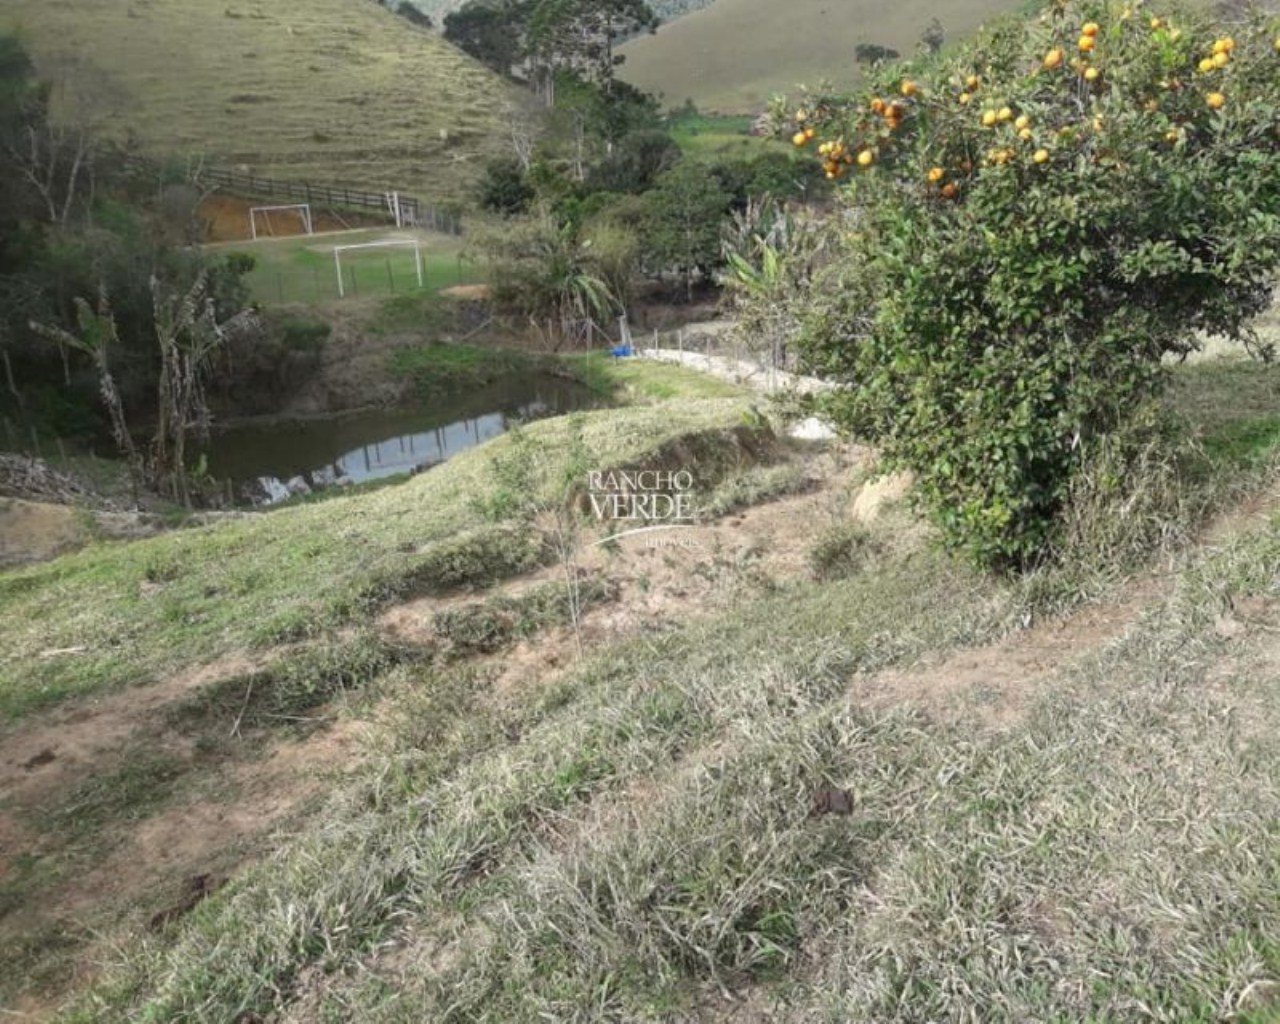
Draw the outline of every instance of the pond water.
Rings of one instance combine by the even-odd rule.
[[[242,424],[215,433],[204,450],[209,474],[218,479],[232,481],[238,494],[249,500],[278,501],[297,490],[319,488],[347,482],[357,483],[432,467],[468,448],[498,436],[520,422],[600,406],[604,400],[578,383],[550,376],[522,375],[461,395],[450,396],[421,406],[372,411],[313,420]]]

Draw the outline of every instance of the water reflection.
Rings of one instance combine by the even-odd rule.
[[[316,421],[236,427],[215,435],[205,453],[209,471],[215,478],[232,480],[242,490],[256,491],[255,499],[273,501],[311,489],[361,482],[430,468],[467,449],[501,435],[517,423],[597,405],[595,397],[579,384],[555,378],[524,377],[415,409],[382,410]]]

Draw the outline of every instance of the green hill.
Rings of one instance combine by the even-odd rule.
[[[719,0],[661,27],[655,35],[637,38],[623,48],[626,60],[620,75],[639,87],[661,94],[669,107],[691,98],[703,109],[725,112],[747,112],[760,109],[772,94],[828,78],[838,85],[855,80],[854,49],[860,41],[881,44],[911,55],[924,29],[938,16],[949,40],[968,35],[985,19],[1014,9],[1011,0],[957,0],[942,7],[927,0],[909,0],[888,6],[867,0]]]
[[[250,167],[255,173],[317,181],[342,181],[412,188],[431,198],[458,194],[494,144],[494,130],[506,88],[496,76],[433,34],[410,28],[403,19],[374,4],[352,0],[312,0],[304,5],[252,0],[207,3],[202,0],[85,0],[79,3],[34,3],[27,0],[10,17],[46,78],[65,82],[63,111],[133,131],[152,154]]]

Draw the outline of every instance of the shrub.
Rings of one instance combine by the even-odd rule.
[[[949,541],[988,565],[1018,566],[1042,556],[1053,537],[1084,453],[1161,387],[1161,357],[1188,349],[1198,329],[1249,341],[1248,320],[1268,303],[1280,250],[1280,51],[1260,20],[1216,36],[1192,20],[1068,2],[1032,21],[999,24],[944,61],[931,62],[913,79],[878,78],[879,96],[849,101],[811,96],[793,116],[796,145],[817,148],[830,178],[854,177],[838,229],[841,252],[807,326],[804,349],[811,367],[849,385],[829,398],[830,411],[847,426],[880,444],[889,463],[916,471],[920,493]]]
[[[526,210],[534,196],[534,189],[527,183],[522,165],[515,158],[499,158],[488,163],[477,187],[477,198],[481,208],[507,216],[518,214]]]

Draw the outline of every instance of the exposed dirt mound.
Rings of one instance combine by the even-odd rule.
[[[205,240],[209,242],[242,241],[251,239],[250,210],[254,206],[275,205],[278,201],[259,199],[252,200],[221,194],[214,194],[205,198],[197,208],[197,218],[204,227]],[[388,218],[369,213],[340,212],[312,207],[312,225],[315,232],[345,231],[365,227],[385,225]],[[284,237],[304,234],[305,230],[297,213],[286,211],[274,211],[257,217],[258,237]]]

